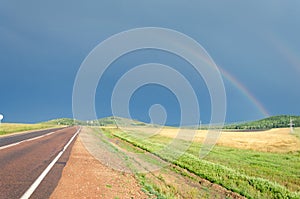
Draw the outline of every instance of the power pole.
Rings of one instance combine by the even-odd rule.
[[[201,130],[202,122],[200,119],[200,123],[199,130]]]
[[[290,124],[289,122],[290,128],[290,133],[293,133],[294,130],[293,129],[294,124],[293,123],[291,116],[290,119]]]
[[[117,122],[115,117],[113,118],[117,129],[119,129],[119,126]]]

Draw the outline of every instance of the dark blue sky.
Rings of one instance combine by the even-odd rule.
[[[193,38],[205,48],[219,67],[224,70],[235,79],[235,83],[225,75],[224,80],[227,96],[227,122],[259,119],[265,117],[265,113],[253,101],[253,97],[270,115],[285,114],[300,114],[299,102],[300,98],[300,38],[300,1],[295,0],[287,1],[270,0],[266,1],[241,1],[237,0],[221,1],[141,1],[137,0],[127,1],[50,1],[46,2],[30,0],[26,1],[2,0],[0,4],[0,82],[1,86],[0,103],[0,111],[5,117],[4,122],[36,122],[63,117],[72,117],[72,90],[76,74],[83,60],[94,47],[107,38],[112,35],[129,29],[148,26],[170,28],[181,32]],[[205,123],[209,121],[210,113],[210,106],[209,95],[202,80],[193,76],[193,72],[184,61],[173,55],[157,51],[146,50],[139,52],[134,52],[123,57],[113,63],[105,78],[99,82],[96,98],[96,106],[98,117],[103,117],[111,115],[110,106],[110,99],[111,91],[119,76],[128,69],[139,64],[154,62],[172,65],[186,75],[195,85],[201,108],[201,118]],[[168,112],[168,124],[177,124],[179,120],[178,102],[168,90],[158,86],[150,85],[138,90],[133,97],[131,107],[132,116],[143,121],[149,121],[147,109],[153,104],[162,103]],[[246,88],[252,100],[239,88]]]

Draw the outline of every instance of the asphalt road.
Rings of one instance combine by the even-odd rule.
[[[0,199],[20,198],[29,188],[33,183],[63,148],[70,139],[77,131],[79,127],[69,127],[58,130],[48,135],[36,139],[28,138],[32,140],[22,142],[22,143],[5,148],[0,149]],[[48,198],[55,188],[61,176],[62,170],[68,159],[73,143],[72,143],[59,159],[30,198]],[[12,144],[11,139],[18,140],[25,137],[29,138],[25,135],[16,135],[11,138],[5,137],[5,140],[0,143]],[[52,132],[54,130],[46,132],[44,131],[42,134],[34,133],[36,137]]]
[[[21,134],[9,135],[11,136],[0,137],[0,147],[3,146],[18,142],[28,139],[36,137],[47,134],[48,133],[62,129],[64,128],[54,128],[52,129],[41,130],[37,131],[31,132]]]

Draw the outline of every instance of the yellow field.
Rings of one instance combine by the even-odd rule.
[[[58,127],[57,125],[41,124],[30,124],[12,123],[1,123],[0,126],[0,136],[3,135],[19,132],[24,132],[32,130],[42,129],[49,128],[53,128]]]
[[[289,128],[282,128],[280,129],[273,129],[264,131],[254,132],[222,132],[217,142],[217,145],[225,146],[243,149],[248,149],[267,152],[285,152],[300,151],[300,139],[295,134],[300,134],[300,129],[295,129],[295,133],[291,135]],[[193,141],[202,143],[206,137],[208,132],[207,130],[199,130],[195,131],[190,129],[181,129],[179,135],[178,132],[179,132],[177,128],[165,127],[161,129],[156,128],[142,127],[133,127],[131,128],[126,128],[126,130],[139,132],[139,136],[144,133],[145,138],[155,135],[159,135],[173,138],[177,138],[187,140],[191,140],[191,137],[195,137],[193,139]]]

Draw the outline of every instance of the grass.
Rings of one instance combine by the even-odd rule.
[[[106,184],[107,189],[108,188],[112,188],[112,185],[108,184]]]
[[[267,179],[278,183],[292,191],[300,191],[300,163],[299,165],[300,157],[300,151],[296,152],[284,153],[272,153],[262,152],[251,150],[243,150],[229,147],[219,146],[215,146],[213,150],[203,159],[205,160],[214,163],[223,165],[229,168],[233,168],[237,171],[243,174]],[[201,147],[200,143],[192,143],[188,150],[186,152],[198,158]],[[166,138],[162,138],[159,136],[155,136],[150,139],[152,143],[153,142],[164,144]]]
[[[245,175],[257,177],[266,179],[270,181],[278,183],[283,186],[292,191],[300,191],[300,180],[299,182],[300,174],[300,152],[297,152],[285,154],[281,154],[261,152],[246,150],[237,149],[226,147],[222,147],[216,146],[211,152],[205,159],[206,160],[213,163],[225,165],[226,167],[233,168],[237,171]],[[190,149],[187,152],[196,156],[199,152],[199,146],[192,145]]]
[[[214,183],[218,184],[226,188],[242,195],[248,198],[300,198],[300,186],[299,182],[300,174],[300,152],[296,152],[284,154],[270,153],[238,149],[227,147],[215,147],[213,151],[204,159],[199,159],[199,150],[201,146],[199,143],[193,143],[185,153],[178,157],[179,153],[175,147],[171,150],[162,150],[172,139],[156,135],[146,139],[139,139],[134,136],[134,132],[125,133],[120,131],[112,131],[113,135],[130,143],[138,147],[155,154],[161,158],[172,163]],[[186,145],[191,144],[181,140],[177,140],[177,145]]]
[[[143,187],[143,191],[152,197],[155,196],[156,199],[161,199],[172,198],[174,197],[168,197],[162,193],[162,191],[160,187],[147,178],[146,178],[144,174],[138,174],[136,175],[138,180],[142,186]]]
[[[33,130],[44,129],[48,128],[52,128],[59,127],[58,125],[48,124],[28,124],[10,123],[3,123],[1,124],[0,125],[0,135],[4,135],[13,133],[26,131]]]

